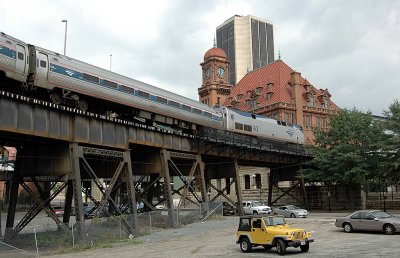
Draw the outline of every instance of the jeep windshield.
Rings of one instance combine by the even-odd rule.
[[[269,217],[265,218],[262,219],[264,219],[264,223],[269,226],[283,225],[287,223],[286,222],[284,218],[282,217]]]

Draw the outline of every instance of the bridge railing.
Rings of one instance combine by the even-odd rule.
[[[296,144],[276,141],[268,139],[259,138],[254,136],[236,133],[231,131],[221,130],[210,128],[205,128],[198,132],[196,136],[198,140],[199,139],[222,144],[236,146],[244,148],[261,150],[262,151],[280,152],[293,153],[299,155],[304,155],[308,156],[312,154],[306,149],[304,145],[300,144]]]

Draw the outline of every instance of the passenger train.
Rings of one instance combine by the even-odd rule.
[[[226,107],[219,107],[213,108],[199,102],[124,76],[48,50],[32,45],[0,32],[0,76],[18,83],[13,90],[22,90],[44,95],[56,104],[73,104],[81,110],[87,110],[91,104],[94,109],[106,103],[121,107],[130,108],[133,116],[163,124],[171,127],[186,128],[193,130],[198,130],[204,127],[231,131],[252,136],[284,142],[304,144],[304,134],[302,128],[296,125],[289,125],[273,119],[240,111]]]

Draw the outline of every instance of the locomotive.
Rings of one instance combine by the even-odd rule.
[[[88,110],[90,104],[90,109],[110,108],[118,111],[122,116],[122,110],[129,110],[131,116],[176,128],[195,130],[203,128],[210,128],[230,131],[242,134],[283,142],[304,144],[304,133],[300,126],[287,124],[276,120],[258,115],[247,113],[227,107],[210,107],[204,104],[168,91],[86,63],[24,42],[0,31],[0,76],[5,79],[18,82],[19,86],[14,83],[10,89],[19,88],[45,97],[55,104],[71,104],[84,111]]]

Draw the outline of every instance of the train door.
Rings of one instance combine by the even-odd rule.
[[[36,70],[35,83],[34,81],[35,86],[44,87],[42,88],[47,88],[47,84],[49,67],[48,56],[45,54],[41,52],[37,52],[36,65]]]
[[[16,57],[16,67],[15,71],[16,71],[14,78],[15,79],[19,81],[25,82],[26,81],[28,66],[28,61],[27,48],[28,47],[17,44],[16,47],[17,52]]]

